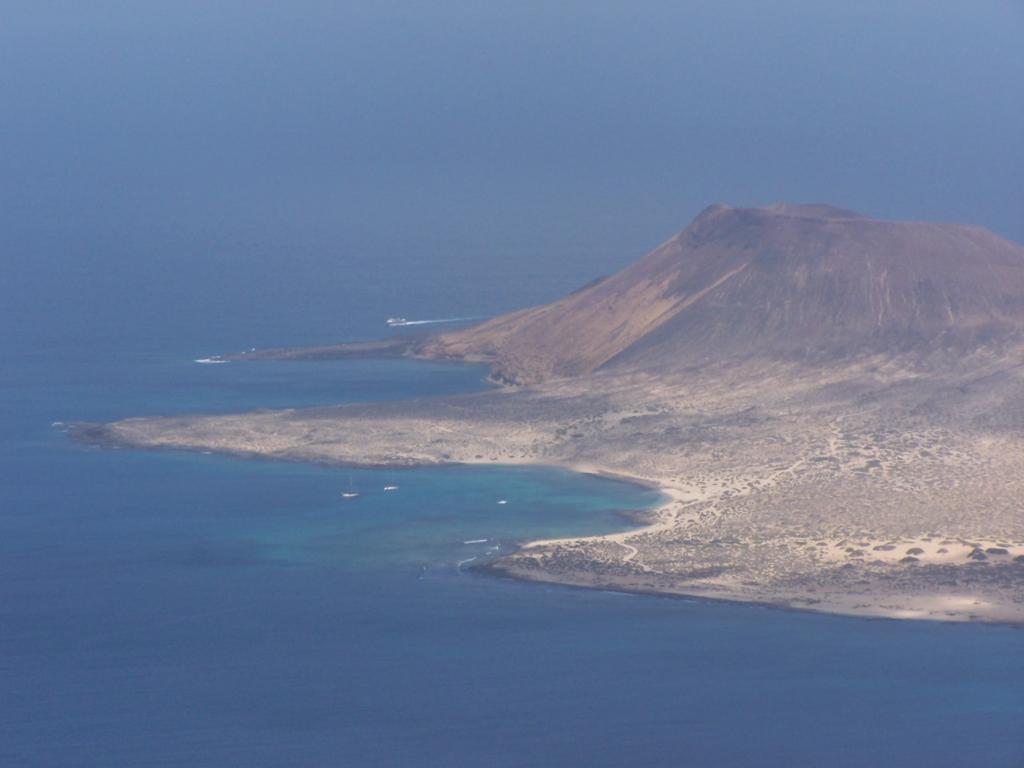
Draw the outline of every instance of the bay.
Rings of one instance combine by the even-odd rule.
[[[0,760],[5,765],[104,766],[210,765],[680,765],[958,765],[973,755],[994,766],[1016,766],[1024,749],[1019,725],[1024,719],[1022,633],[1014,628],[858,620],[742,606],[525,584],[476,575],[466,567],[532,538],[622,530],[629,525],[619,513],[656,504],[658,494],[632,485],[543,467],[425,468],[397,472],[341,469],[183,453],[102,450],[73,444],[49,422],[79,417],[102,419],[150,412],[179,413],[449,394],[484,387],[481,369],[397,361],[201,366],[186,357],[136,352],[118,361],[36,359],[3,380],[4,423],[0,556]],[[361,494],[348,502],[339,494],[351,486]]]

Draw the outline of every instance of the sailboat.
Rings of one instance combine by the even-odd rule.
[[[383,489],[385,491],[393,491],[397,490],[399,486],[395,482],[395,475],[393,469],[390,476],[390,484],[384,486]]]
[[[360,494],[354,488],[352,480],[352,475],[353,474],[349,473],[349,477],[348,490],[342,492],[341,495],[343,499],[352,499],[357,498]]]

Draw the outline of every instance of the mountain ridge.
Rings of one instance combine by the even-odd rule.
[[[547,378],[580,375],[606,367],[630,367],[651,372],[671,372],[697,363],[754,356],[809,360],[845,357],[863,352],[895,351],[931,354],[938,350],[965,351],[1020,343],[1024,336],[1024,248],[974,225],[878,220],[826,204],[778,204],[761,208],[735,208],[719,203],[704,209],[688,227],[630,266],[547,305],[516,311],[466,329],[433,337],[420,350],[426,356],[490,362],[496,378],[515,383],[533,383]]]

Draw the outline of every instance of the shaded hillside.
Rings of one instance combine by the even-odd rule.
[[[1019,342],[1024,336],[1024,248],[980,228],[960,225],[874,220],[827,205],[778,205],[750,210],[719,205],[706,209],[686,229],[628,268],[551,304],[508,314],[468,329],[436,337],[423,348],[426,355],[491,361],[497,375],[517,382],[576,375],[607,366],[666,371],[714,360],[755,355],[804,359],[844,356],[864,351],[957,350]]]

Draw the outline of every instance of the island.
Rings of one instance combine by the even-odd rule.
[[[683,231],[631,266],[548,305],[521,310],[452,332],[374,343],[253,352],[224,358],[297,359],[382,355],[488,363],[495,388],[455,397],[225,415],[140,418],[72,427],[77,439],[105,445],[214,451],[256,457],[370,466],[449,464],[547,464],[630,479],[661,489],[665,499],[637,529],[611,535],[534,542],[481,568],[520,579],[596,588],[752,602],[862,616],[1024,623],[1024,248],[981,228],[965,225],[877,220],[826,205],[777,204],[763,209],[711,205]]]

